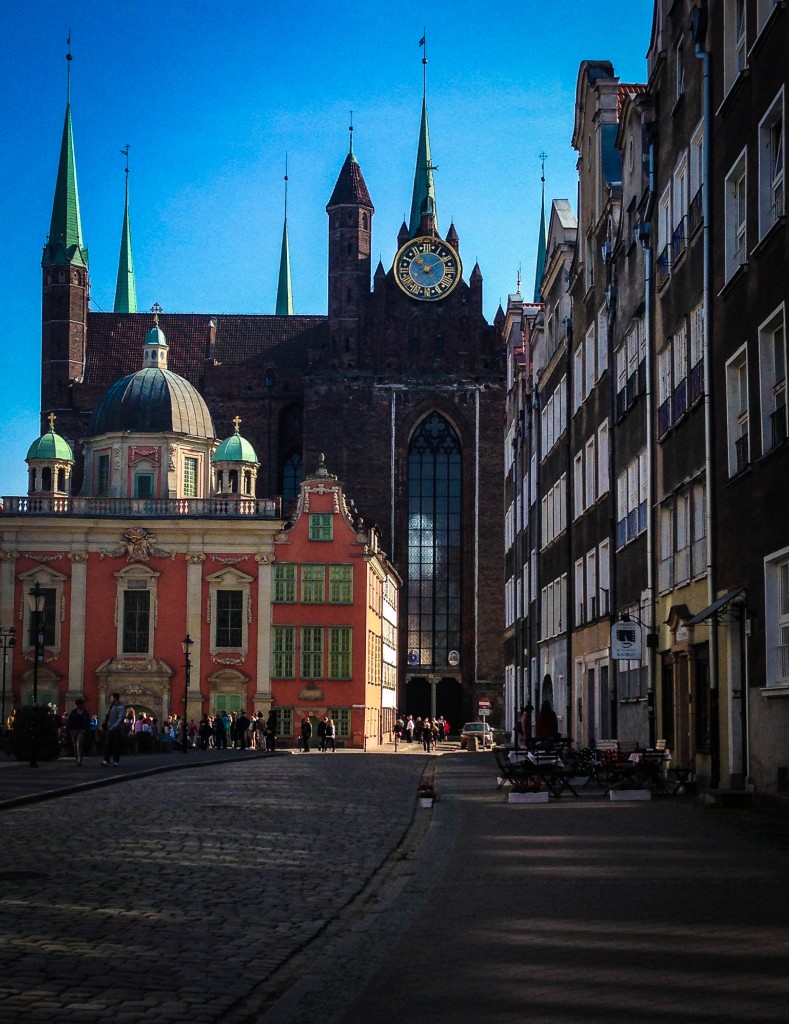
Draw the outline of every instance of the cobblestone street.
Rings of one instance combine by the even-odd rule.
[[[430,756],[283,755],[153,775],[3,812],[0,921],[0,1018],[7,1024],[37,1021],[243,1021],[261,1001],[261,985],[350,901],[401,843],[415,815],[415,790]]]

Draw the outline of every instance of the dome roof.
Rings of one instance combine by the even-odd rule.
[[[129,375],[113,384],[94,411],[91,420],[90,434],[94,436],[113,431],[127,431],[153,433],[172,432],[213,439],[215,435],[211,416],[202,397],[190,382],[169,370],[149,367]]]
[[[73,452],[67,441],[51,429],[35,441],[30,447],[25,460],[35,459],[74,462]]]
[[[213,455],[213,462],[238,462],[257,463],[258,459],[254,449],[251,444],[236,431],[233,435],[222,441]]]

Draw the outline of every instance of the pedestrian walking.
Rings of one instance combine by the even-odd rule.
[[[227,734],[227,717],[223,714],[217,714],[214,720],[214,741],[215,749],[222,749],[227,750],[228,745]]]
[[[111,696],[111,700],[104,723],[105,740],[103,766],[118,766],[120,761],[124,738],[124,725],[126,717],[126,707],[121,701],[120,692],[114,692]]]
[[[210,739],[212,735],[212,727],[207,714],[203,714],[198,727],[199,749],[204,751],[208,749]]]
[[[77,767],[82,765],[84,740],[90,724],[90,716],[85,706],[84,699],[80,697],[75,699],[75,706],[69,714],[67,728],[74,752]]]
[[[413,742],[415,726],[415,723],[412,715],[408,714],[405,725],[406,735],[407,740],[409,743]]]
[[[271,709],[266,724],[266,748],[268,752],[275,752],[276,748],[277,728],[277,716],[275,711]]]
[[[245,711],[241,710],[236,719],[236,743],[239,749],[243,751],[248,748],[248,732],[250,725],[250,720]]]
[[[301,743],[303,752],[308,753],[310,749],[309,742],[312,735],[312,725],[308,716],[305,715],[302,721],[300,729],[301,737]]]
[[[318,724],[317,728],[318,744],[318,748],[320,752],[326,752],[327,725],[329,720],[328,716],[324,716]]]
[[[325,728],[324,750],[331,750],[331,752],[336,752],[336,726],[332,718],[328,718]]]

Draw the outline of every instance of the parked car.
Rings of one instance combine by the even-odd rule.
[[[486,722],[477,721],[479,722],[469,722],[464,724],[460,736],[460,743],[461,749],[467,749],[468,739],[471,735],[477,738],[479,746],[492,747],[493,743],[493,731],[490,725]]]

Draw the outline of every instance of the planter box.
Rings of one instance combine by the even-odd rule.
[[[651,800],[651,791],[644,789],[622,789],[620,790],[609,790],[609,796],[611,801],[619,802]]]
[[[524,804],[543,803],[547,803],[549,799],[549,794],[547,790],[535,792],[519,792],[510,790],[507,795],[508,803],[520,803]]]
[[[419,797],[419,806],[425,808],[432,808],[433,804],[433,798],[427,797]]]

